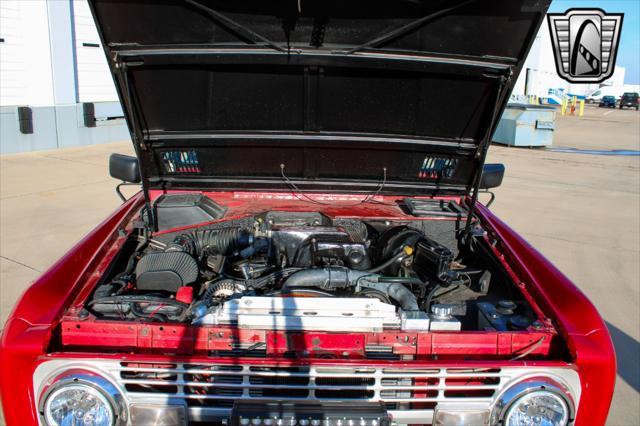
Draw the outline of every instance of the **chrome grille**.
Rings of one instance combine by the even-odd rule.
[[[402,370],[379,367],[293,367],[237,365],[158,364],[120,363],[116,373],[119,381],[133,398],[163,394],[168,398],[186,400],[188,405],[196,405],[189,401],[211,401],[210,405],[227,400],[237,399],[290,401],[305,400],[328,402],[337,402],[347,400],[379,401],[385,403],[436,403],[455,398],[464,398],[469,402],[489,402],[504,380],[511,376],[498,369],[465,370],[437,368]]]

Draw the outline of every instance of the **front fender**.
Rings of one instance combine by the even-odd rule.
[[[554,320],[559,331],[566,341],[573,363],[578,367],[582,389],[575,426],[605,425],[614,391],[616,375],[616,360],[614,347],[608,330],[598,311],[588,298],[563,274],[540,253],[484,206],[477,205],[478,216],[488,230],[498,241],[500,250],[513,268],[525,281],[527,288],[547,315]]]
[[[54,327],[81,287],[88,269],[117,236],[122,224],[128,222],[142,204],[142,194],[137,194],[117,209],[104,221],[88,234],[74,247],[30,286],[19,299],[7,321],[0,337],[0,390],[5,420],[8,426],[38,425],[38,416],[34,405],[35,392],[32,385],[32,376],[36,367],[46,355]]]

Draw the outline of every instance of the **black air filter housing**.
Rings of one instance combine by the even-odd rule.
[[[164,291],[175,293],[181,287],[195,282],[198,276],[198,266],[196,260],[188,253],[176,251],[164,252],[150,253],[143,256],[136,265],[136,286],[139,290],[154,291]]]

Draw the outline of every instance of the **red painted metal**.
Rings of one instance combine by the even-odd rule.
[[[184,303],[188,304],[192,303],[193,299],[193,287],[188,287],[187,286],[179,288],[176,294],[176,300]]]
[[[100,323],[78,317],[79,308],[124,242],[117,230],[126,229],[142,201],[138,194],[116,211],[33,284],[20,299],[5,326],[0,342],[0,388],[6,421],[9,426],[37,424],[31,375],[39,363],[50,358],[78,357],[114,359],[131,362],[177,362],[181,360],[206,363],[245,363],[246,359],[213,358],[202,356],[199,351],[227,350],[239,342],[245,344],[267,342],[268,351],[276,358],[251,358],[250,363],[283,365],[300,363],[331,364],[365,363],[378,365],[489,368],[504,366],[574,366],[581,375],[582,393],[576,426],[605,424],[615,381],[615,356],[608,332],[596,309],[574,285],[542,256],[484,207],[478,205],[478,215],[489,234],[489,238],[525,297],[531,301],[544,320],[542,329],[518,333],[359,333],[350,335],[323,333],[302,334],[291,339],[284,339],[282,333],[212,327],[196,329],[189,326],[129,323]],[[351,195],[313,195],[316,200],[329,205],[299,199],[293,194],[231,192],[206,194],[229,208],[229,214],[236,218],[272,209],[295,211],[320,210],[333,217],[358,217],[394,220],[413,220],[396,204],[400,197],[377,197],[377,203],[352,205],[361,199]],[[360,359],[363,344],[379,344],[390,341],[395,353],[425,355],[414,361],[376,361]],[[556,329],[564,342],[557,336],[544,342],[535,353],[555,354],[556,359],[547,361],[508,361],[509,355],[516,353]],[[303,351],[317,347],[317,352],[345,350],[348,356],[337,361],[311,357],[292,360],[279,358],[285,350]],[[475,353],[474,360],[464,360],[461,353]],[[106,347],[119,348],[115,353],[99,352]],[[162,193],[154,190],[151,197],[156,198]],[[482,359],[488,355],[505,359]],[[561,359],[556,355],[564,352],[568,355]],[[138,353],[127,353],[134,348]]]
[[[199,226],[250,216],[262,212],[275,209],[281,211],[297,212],[304,211],[321,211],[328,216],[334,218],[355,218],[377,220],[454,220],[449,217],[417,217],[409,215],[401,206],[404,196],[376,196],[372,198],[370,203],[361,203],[368,196],[353,194],[308,194],[303,197],[297,194],[287,192],[283,193],[259,192],[207,192],[202,193],[228,209],[223,219],[200,223]],[[153,200],[166,193],[185,193],[177,191],[164,191],[152,190],[149,197]],[[191,225],[158,232],[157,236],[195,227]],[[412,197],[416,198],[461,201],[460,197],[444,196],[435,198],[425,197]]]
[[[322,357],[328,355],[344,358],[363,358],[365,346],[372,345],[387,347],[396,355],[443,356],[508,358],[532,348],[532,355],[549,356],[555,335],[551,330],[508,332],[430,332],[332,333],[328,332],[298,333],[263,330],[239,329],[228,326],[209,326],[195,327],[180,324],[174,325],[108,321],[85,320],[63,320],[60,329],[62,346],[74,348],[103,348],[127,350],[144,349],[182,354],[207,353],[211,351],[220,351],[262,343],[266,345],[267,354],[281,355],[287,352],[294,352],[300,357]]]

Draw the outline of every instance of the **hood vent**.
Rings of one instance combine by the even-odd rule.
[[[195,150],[182,150],[178,151],[167,151],[162,153],[162,161],[164,168],[165,174],[197,174],[201,172],[198,156]]]
[[[457,160],[449,157],[426,156],[420,168],[418,177],[421,179],[434,180],[440,180],[443,178],[450,178],[452,177],[457,165]]]

